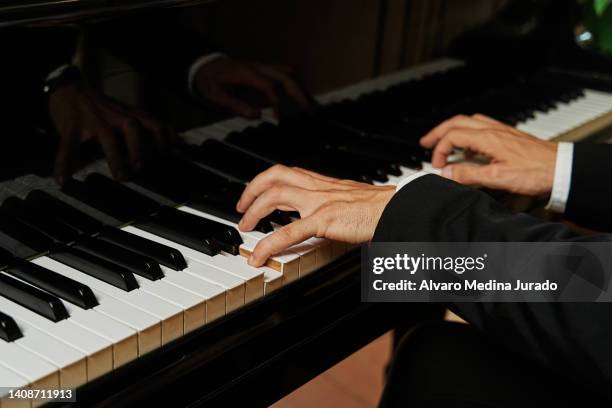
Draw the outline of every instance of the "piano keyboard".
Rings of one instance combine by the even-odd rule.
[[[612,110],[612,94],[556,85],[537,78],[518,85],[528,89],[534,100],[522,101],[508,83],[487,77],[471,98],[464,98],[466,80],[475,77],[457,61],[444,60],[369,81],[319,97],[320,115],[279,125],[267,113],[261,121],[233,119],[185,132],[184,138],[190,145],[177,156],[122,184],[110,180],[105,166],[97,162],[58,189],[50,180],[27,176],[1,185],[0,230],[0,265],[0,385],[12,388],[73,388],[84,384],[169,343],[324,266],[352,248],[344,244],[313,238],[271,258],[265,268],[251,268],[245,260],[259,240],[289,221],[291,214],[276,213],[261,221],[254,232],[242,233],[236,228],[240,217],[233,207],[243,187],[255,174],[277,162],[301,165],[333,175],[382,184],[391,183],[428,165],[428,154],[416,143],[423,131],[448,114],[483,111],[545,139],[575,138],[578,133],[603,127]],[[445,94],[448,106],[435,106],[438,91]],[[0,395],[2,407],[18,405]],[[376,120],[370,120],[359,113],[371,109]],[[22,406],[38,406],[42,401],[31,401]],[[424,100],[411,101],[421,94]]]
[[[612,125],[612,93],[589,89],[581,89],[575,92],[545,101],[541,106],[530,110],[530,114],[512,123],[520,130],[545,140],[573,142],[584,139]],[[385,90],[403,82],[418,80],[433,73],[448,71],[463,66],[461,61],[450,59],[442,59],[410,69],[366,81],[332,92],[317,97],[316,99],[322,106],[348,100],[356,100],[365,95]],[[259,126],[263,123],[278,123],[268,110],[261,120],[248,120],[240,118],[234,118],[208,126],[191,130],[182,134],[187,142],[195,144],[199,144],[208,139],[224,140],[230,134]],[[420,163],[422,168],[417,169],[400,165],[400,175],[387,175],[388,180],[382,182],[374,181],[375,184],[396,184],[399,180],[420,170],[438,174],[440,170],[432,168],[430,161],[425,160]],[[439,120],[450,117],[454,114],[485,112],[485,109],[460,110],[441,116]],[[462,155],[457,155],[452,159],[461,160]],[[429,129],[437,121],[432,121],[432,125],[423,129]]]

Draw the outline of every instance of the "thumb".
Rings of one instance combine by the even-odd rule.
[[[487,184],[487,174],[486,169],[487,165],[469,164],[456,164],[445,166],[442,170],[442,176],[461,184],[483,186]]]

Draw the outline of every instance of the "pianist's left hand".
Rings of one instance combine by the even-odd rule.
[[[84,83],[71,83],[58,88],[49,96],[49,110],[51,118],[60,136],[60,142],[54,165],[54,175],[59,184],[63,184],[65,177],[69,174],[71,158],[82,142],[93,140],[99,144],[106,158],[113,177],[120,180],[125,178],[129,170],[140,168],[143,162],[145,146],[153,146],[161,152],[167,143],[167,136],[160,123],[141,112],[128,108],[102,94]],[[127,149],[127,161],[121,153]]]
[[[433,148],[432,165],[442,169],[442,175],[459,183],[479,186],[531,196],[548,196],[552,190],[557,151],[556,143],[542,140],[488,117],[477,114],[472,116],[459,115],[444,122],[432,130],[420,140],[421,145],[427,148]],[[449,164],[446,159],[456,149],[460,149],[469,155],[480,155],[489,159],[488,164],[478,165],[471,163]]]
[[[272,255],[313,236],[357,244],[371,240],[383,211],[395,192],[395,186],[377,186],[353,181],[336,179],[298,168],[292,168],[277,165],[260,174],[247,185],[237,205],[237,211],[245,213],[238,227],[244,231],[251,231],[261,219],[276,209],[287,211],[299,211],[301,219],[285,226],[259,242],[249,260],[249,264],[260,267]]]

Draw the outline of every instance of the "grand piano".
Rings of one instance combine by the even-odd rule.
[[[264,268],[251,268],[245,259],[258,241],[297,215],[279,211],[264,219],[252,233],[239,233],[234,205],[244,185],[261,171],[277,163],[302,166],[328,175],[388,185],[420,169],[430,169],[429,152],[418,146],[418,137],[441,120],[457,114],[485,113],[546,140],[605,139],[612,119],[612,84],[604,73],[595,71],[593,65],[566,64],[567,56],[522,66],[493,65],[467,59],[444,58],[364,80],[314,97],[316,109],[278,120],[268,111],[258,120],[231,118],[181,129],[181,142],[165,157],[124,183],[114,182],[102,160],[88,162],[60,188],[54,183],[44,165],[15,172],[10,159],[0,188],[0,386],[3,393],[0,406],[40,406],[48,400],[20,401],[8,399],[9,389],[76,389],[76,401],[55,404],[86,407],[171,406],[264,406],[273,403],[389,330],[407,330],[421,321],[441,318],[444,306],[427,304],[373,304],[360,302],[360,249],[316,237],[272,258]],[[185,10],[208,2],[172,0],[147,1],[54,0],[5,2],[0,7],[1,28],[76,25],[181,6]],[[34,145],[51,148],[47,137],[35,132],[16,143],[31,155]]]

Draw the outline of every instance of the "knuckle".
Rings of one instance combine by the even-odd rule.
[[[501,174],[501,169],[497,166],[487,166],[486,170],[484,173],[487,178],[492,179],[496,179],[500,178]]]
[[[288,169],[287,167],[281,164],[276,164],[272,166],[269,171],[273,174],[275,175],[279,175],[287,171]]]
[[[294,227],[290,224],[282,228],[277,231],[277,239],[278,239],[284,242],[285,241],[290,240],[294,233]]]

